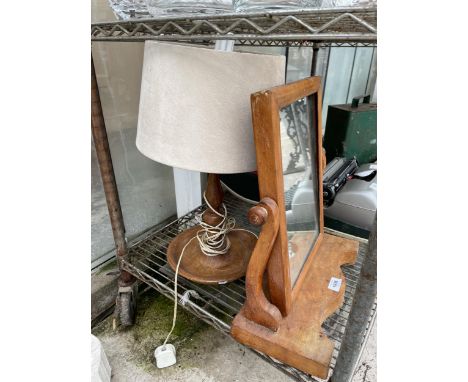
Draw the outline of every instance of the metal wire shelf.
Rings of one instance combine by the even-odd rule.
[[[377,7],[366,8],[356,7],[347,8],[290,10],[247,13],[235,13],[219,15],[213,15],[154,18],[150,19],[136,18],[124,21],[106,22],[95,23],[91,25],[91,41],[135,41],[154,40],[188,42],[205,45],[210,44],[217,40],[235,40],[237,45],[269,46],[310,46],[317,42],[324,46],[336,45],[355,46],[359,45],[370,46],[375,45],[377,40]]]
[[[200,206],[199,208],[174,221],[161,229],[150,230],[130,243],[128,258],[122,260],[121,267],[129,272],[170,299],[174,300],[174,273],[167,264],[166,257],[166,250],[169,243],[178,233],[196,224],[195,215],[203,211],[207,206]],[[178,287],[178,294],[179,300],[187,290],[194,290],[198,293],[198,297],[192,297],[182,306],[188,311],[225,334],[229,335],[231,321],[245,302],[245,283],[244,279],[222,285],[213,286],[197,284],[180,277]],[[367,244],[361,242],[356,264],[342,268],[346,278],[346,285],[345,298],[342,307],[325,321],[322,327],[324,331],[335,343],[335,348],[332,359],[330,373],[332,372],[340,348],[358,279]],[[258,228],[250,225],[246,217],[250,205],[226,193],[225,202],[227,207],[239,226],[258,232]],[[255,352],[284,372],[298,380],[305,381],[320,381],[300,371],[275,360],[263,354]],[[375,306],[369,321],[371,321],[375,311]],[[367,330],[370,330],[370,323]]]

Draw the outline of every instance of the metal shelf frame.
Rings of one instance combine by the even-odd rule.
[[[181,232],[197,224],[195,216],[205,210],[207,206],[203,205],[197,209],[176,220],[162,228],[148,231],[129,244],[129,257],[122,261],[122,268],[134,276],[170,299],[174,301],[174,273],[167,263],[166,256],[167,247],[173,238]],[[245,302],[245,283],[244,279],[221,285],[214,286],[197,284],[183,278],[179,278],[178,287],[178,300],[188,291],[192,290],[198,292],[198,297],[191,297],[182,307],[197,317],[229,337],[231,323],[237,313]],[[334,341],[335,347],[331,364],[330,374],[334,368],[341,344],[352,304],[362,264],[367,248],[367,243],[363,240],[360,244],[357,261],[354,265],[343,267],[343,272],[346,278],[346,286],[344,302],[340,309],[327,319],[322,326],[325,334]],[[224,201],[232,217],[236,219],[238,226],[258,233],[258,228],[250,225],[246,218],[248,209],[252,206],[227,193]],[[316,382],[320,380],[277,361],[263,354],[256,352],[276,367],[298,380],[303,381]],[[371,317],[375,314],[375,304]]]
[[[326,46],[333,45],[342,45],[351,46],[362,45],[367,46],[376,44],[377,38],[377,7],[364,8],[353,7],[349,8],[319,9],[306,9],[295,11],[277,11],[196,16],[155,18],[151,19],[134,19],[122,21],[93,23],[91,27],[91,41],[137,41],[154,40],[187,42],[205,45],[211,44],[217,40],[235,40],[237,45],[268,46],[311,46],[315,43],[320,43]]]
[[[354,7],[329,9],[307,9],[295,11],[274,11],[262,12],[145,19],[138,18],[122,21],[95,23],[91,25],[91,41],[114,42],[141,42],[148,40],[183,42],[202,45],[214,44],[218,40],[234,40],[236,45],[300,47],[311,47],[314,51],[311,68],[311,75],[315,75],[317,52],[323,46],[377,46],[377,7],[365,8]],[[92,59],[92,131],[117,251],[117,258],[120,271],[119,286],[122,290],[132,285],[139,279],[169,298],[174,299],[172,270],[168,267],[165,254],[168,243],[181,231],[195,224],[195,214],[205,209],[204,205],[160,229],[151,229],[128,244],[123,219],[96,78]],[[195,290],[199,297],[190,299],[182,307],[228,336],[231,321],[245,301],[245,282],[241,280],[215,287],[196,284],[180,277],[179,298],[188,290]],[[342,268],[346,278],[345,301],[341,308],[326,320],[323,325],[324,332],[336,343],[329,375],[333,371],[344,335],[357,285],[361,282],[360,271],[366,252],[367,244],[361,241],[357,264]],[[227,194],[225,202],[239,225],[256,231],[247,221],[246,214],[249,205]],[[297,380],[310,382],[319,380],[254,350],[258,355]],[[361,342],[365,343],[376,313],[376,303],[369,313],[366,330]]]

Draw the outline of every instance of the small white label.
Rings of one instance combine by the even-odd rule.
[[[328,288],[328,289],[332,290],[336,292],[339,292],[342,282],[342,279],[337,279],[339,278],[332,277],[329,283]]]

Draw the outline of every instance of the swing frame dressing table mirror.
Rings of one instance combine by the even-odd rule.
[[[358,242],[324,233],[322,183],[323,162],[322,151],[321,104],[322,94],[320,77],[312,77],[252,94],[251,103],[260,196],[260,203],[250,209],[248,216],[250,223],[263,227],[248,266],[246,277],[246,302],[232,323],[231,334],[238,341],[298,369],[321,378],[327,378],[334,345],[321,328],[322,322],[343,304],[346,282],[340,266],[355,263],[358,250]],[[285,130],[287,121],[302,135],[301,156],[305,166],[295,175],[287,172],[285,162],[290,154]],[[294,201],[286,201],[285,194],[294,189]]]

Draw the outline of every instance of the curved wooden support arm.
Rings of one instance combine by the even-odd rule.
[[[259,204],[249,210],[248,217],[251,224],[263,226],[256,245],[251,257],[246,274],[246,302],[243,309],[243,313],[246,318],[256,323],[266,327],[274,331],[278,329],[282,316],[278,308],[269,302],[264,293],[263,286],[263,276],[274,244],[278,233],[279,227],[278,207],[276,203],[273,199],[267,197],[262,199]]]

